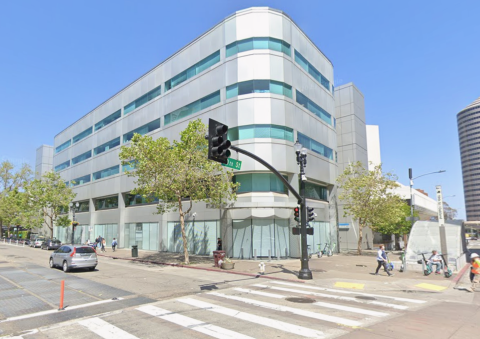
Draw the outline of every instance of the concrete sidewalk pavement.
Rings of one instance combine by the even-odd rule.
[[[309,262],[309,267],[312,271],[313,279],[305,281],[298,279],[297,275],[300,268],[300,259],[270,260],[247,260],[233,259],[235,266],[233,270],[225,270],[214,267],[214,257],[190,255],[190,265],[181,265],[184,259],[183,254],[179,253],[145,251],[139,250],[137,258],[132,258],[130,249],[119,249],[114,252],[107,249],[107,253],[99,253],[100,257],[133,261],[140,263],[166,265],[191,269],[203,270],[252,276],[258,276],[263,278],[289,280],[302,283],[306,282],[326,286],[366,290],[384,290],[417,291],[440,292],[458,287],[469,287],[468,270],[463,270],[446,279],[443,274],[424,276],[422,271],[415,271],[399,272],[399,254],[390,253],[390,259],[394,262],[398,259],[393,272],[395,276],[389,277],[382,269],[377,276],[373,274],[377,266],[375,255],[377,251],[365,251],[363,255],[343,254],[337,254],[331,257],[312,257]],[[259,265],[262,261],[265,265],[265,274],[261,276]]]

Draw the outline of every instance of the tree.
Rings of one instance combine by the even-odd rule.
[[[406,218],[411,216],[410,206],[405,202],[401,205],[401,213],[400,217],[398,221],[394,223],[381,223],[373,225],[371,227],[373,231],[378,232],[382,234],[391,235],[393,234],[395,237],[395,248],[399,251],[400,247],[398,240],[398,237],[402,235],[408,235],[410,232],[412,226],[412,222],[407,220]],[[419,215],[418,211],[414,211],[414,217],[418,217]]]
[[[44,174],[40,179],[36,179],[26,186],[26,191],[29,197],[30,209],[34,214],[36,212],[42,223],[46,225],[50,230],[50,236],[53,237],[53,231],[54,225],[61,226],[68,226],[69,224],[68,216],[61,216],[62,211],[68,210],[69,203],[74,199],[76,195],[69,186],[68,188],[60,175],[52,171],[51,171]]]
[[[22,194],[24,186],[28,183],[32,175],[32,170],[28,164],[23,164],[19,170],[15,172],[15,167],[10,161],[3,161],[0,165],[0,230],[4,223],[8,228],[7,233],[10,233],[10,229],[11,225],[18,225],[22,224],[21,213],[21,205],[23,201],[23,197]]]
[[[445,220],[454,220],[456,217],[458,213],[459,212],[455,209],[449,206],[449,205],[447,202],[443,201],[443,205],[444,217]]]
[[[402,213],[402,207],[404,203],[401,198],[393,193],[392,189],[399,186],[396,182],[396,177],[391,173],[383,173],[381,164],[376,166],[370,171],[364,168],[361,162],[357,162],[349,165],[341,175],[336,179],[340,190],[339,198],[344,204],[344,216],[348,215],[358,220],[359,230],[358,246],[357,247],[358,254],[362,253],[363,228],[367,226],[374,226],[380,224],[394,224],[400,221]]]
[[[154,140],[149,136],[134,135],[129,146],[123,146],[119,156],[123,165],[129,164],[135,168],[127,174],[137,178],[136,183],[137,187],[131,193],[139,194],[148,199],[158,198],[157,213],[161,214],[172,211],[178,211],[183,242],[184,262],[189,265],[188,241],[185,230],[185,215],[191,211],[194,202],[205,202],[213,208],[218,208],[231,201],[236,200],[235,188],[239,185],[232,182],[233,171],[226,171],[219,163],[208,160],[208,142],[205,138],[207,128],[200,119],[190,122],[187,128],[180,133],[180,141],[170,142],[165,136]],[[188,202],[188,207],[183,206]]]

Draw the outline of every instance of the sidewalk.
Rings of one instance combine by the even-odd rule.
[[[443,274],[424,276],[422,271],[415,271],[399,272],[400,263],[399,254],[391,253],[390,260],[395,263],[394,276],[390,277],[382,270],[377,277],[373,274],[377,266],[375,256],[377,251],[364,251],[362,256],[350,254],[337,254],[331,257],[318,258],[314,256],[308,263],[313,276],[313,280],[301,280],[297,277],[301,264],[299,259],[292,259],[280,260],[274,259],[270,261],[264,259],[254,260],[247,260],[233,259],[236,267],[232,270],[225,270],[214,267],[214,257],[190,255],[190,265],[186,266],[181,264],[184,259],[183,254],[178,253],[145,251],[139,250],[138,258],[132,258],[130,249],[118,249],[115,253],[108,249],[106,253],[97,253],[101,257],[118,259],[144,263],[166,265],[176,267],[185,267],[185,269],[194,269],[252,276],[260,276],[259,267],[260,262],[265,262],[265,273],[261,278],[288,280],[294,282],[316,284],[324,286],[338,287],[368,290],[388,290],[441,292],[452,289],[456,286],[469,286],[467,269],[458,273],[447,279]]]

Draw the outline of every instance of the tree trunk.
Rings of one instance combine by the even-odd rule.
[[[187,266],[188,265],[190,264],[189,259],[188,246],[186,234],[185,229],[185,223],[184,214],[182,210],[182,207],[181,198],[179,198],[179,207],[180,221],[182,236],[183,242],[184,258],[184,262]]]
[[[362,255],[362,249],[363,231],[363,225],[359,220],[359,234],[357,250],[358,255]]]

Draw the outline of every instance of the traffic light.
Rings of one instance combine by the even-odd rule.
[[[209,119],[209,125],[208,148],[208,159],[216,161],[222,163],[227,164],[231,153],[229,149],[232,143],[228,139],[227,133],[228,131],[228,126],[216,121],[212,119]]]
[[[299,207],[295,207],[294,210],[294,219],[297,223],[298,222],[300,221],[299,216],[300,211]]]
[[[308,207],[307,208],[307,219],[308,221],[312,221],[316,219],[315,218],[316,214],[314,212],[314,208]]]

